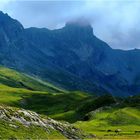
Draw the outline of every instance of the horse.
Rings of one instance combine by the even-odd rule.
[[[115,132],[117,133],[119,133],[123,130],[119,129],[116,129]]]

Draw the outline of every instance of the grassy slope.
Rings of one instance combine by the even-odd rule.
[[[53,88],[45,85],[23,74],[21,74],[13,70],[2,67],[0,67],[0,104],[16,105],[18,101],[22,99],[23,97],[30,96],[33,94],[42,93],[48,93],[45,91],[52,91],[53,89]],[[54,86],[54,91],[56,91],[55,87]]]
[[[27,105],[24,105],[24,108],[28,108],[29,109],[37,112],[41,114],[46,114],[55,119],[60,120],[65,120],[70,122],[74,122],[75,121],[79,118],[78,114],[76,114],[76,111],[78,107],[81,104],[86,100],[88,100],[89,96],[89,95],[83,93],[77,92],[70,92],[72,93],[58,94],[35,94],[28,98],[25,98]]]
[[[48,83],[46,83],[38,79],[33,78],[28,76],[24,74],[19,73],[13,70],[2,67],[0,67],[0,104],[5,104],[11,106],[21,107],[23,108],[32,110],[42,114],[48,115],[52,117],[53,118],[61,120],[76,121],[78,116],[76,116],[75,110],[79,104],[85,100],[86,99],[90,97],[90,96],[84,93],[78,92],[68,92],[58,88]]]
[[[46,107],[45,109],[46,103],[49,105],[48,100],[52,100],[54,103],[53,98],[54,100],[58,99],[57,103],[61,104],[60,99],[62,96],[62,99],[66,99],[66,98],[65,94],[69,94],[67,92],[52,85],[39,80],[34,78],[17,72],[13,70],[2,67],[0,67],[0,105],[12,106],[17,107],[25,107],[25,105],[27,109],[36,110],[37,112],[41,112],[41,108],[44,108],[43,113],[47,111]],[[53,130],[52,129],[50,133],[46,133],[46,131],[40,127],[34,126],[30,126],[32,127],[28,128],[20,124],[15,124],[19,126],[19,129],[16,129],[10,126],[11,122],[10,123],[6,121],[0,120],[0,138],[5,139],[16,139],[14,138],[27,139],[29,138],[34,139],[61,139],[65,139],[65,137],[59,132]],[[34,106],[32,103],[27,104],[26,101],[24,102],[25,99],[33,99],[34,95],[36,98]],[[79,100],[85,96],[83,94],[79,94],[75,100]],[[43,102],[43,99],[39,97],[45,97],[45,102]],[[56,112],[57,108],[54,110],[54,114]],[[60,98],[58,98],[58,95],[60,95]],[[62,106],[58,107],[60,109],[61,107]],[[71,102],[67,102],[70,103],[72,103]]]
[[[54,86],[50,84],[28,76],[6,68],[0,67],[0,104],[4,104],[12,106],[21,107],[29,109],[35,111],[39,113],[48,115],[55,119],[62,120],[66,120],[70,122],[74,122],[81,117],[76,111],[79,109],[83,116],[88,112],[95,109],[99,107],[98,104],[98,100],[94,100],[94,97],[88,95],[84,93],[78,92],[69,93]],[[137,107],[125,107],[121,109],[115,108],[111,109],[100,112],[93,116],[90,121],[81,122],[77,122],[75,125],[90,133],[97,134],[97,136],[101,137],[109,134],[105,131],[108,129],[114,130],[118,128],[122,129],[124,134],[121,138],[128,133],[134,137],[134,130],[140,130],[140,111]],[[8,127],[8,125],[1,121],[0,126],[0,131],[4,133],[10,132],[8,137],[17,134],[13,132],[12,133],[12,129]],[[132,104],[131,106],[133,106],[136,101],[139,103],[139,100],[130,99],[133,101],[130,103],[127,102],[131,100],[125,101],[125,106]],[[37,133],[44,135],[43,131],[41,129],[31,128],[31,131],[38,131]],[[115,132],[111,132],[107,138],[110,137],[112,138],[112,134],[113,136]],[[22,128],[25,135],[27,133],[26,128]],[[21,133],[19,129],[19,134],[24,138],[22,135],[22,131]],[[86,110],[83,114],[83,106]],[[34,135],[30,137],[35,138]],[[6,127],[1,127],[4,125]]]
[[[18,88],[22,88],[35,91],[41,91],[58,92],[65,92],[65,91],[54,86],[49,83],[45,82],[42,81],[38,79],[21,73],[17,72],[14,70],[10,69],[0,66],[0,82],[2,85],[6,85],[10,87]]]
[[[125,107],[123,108],[111,108],[106,110],[100,111],[96,113],[91,112],[91,117],[89,121],[81,122],[80,121],[76,123],[75,122],[75,126],[84,130],[89,133],[94,134],[95,134],[100,138],[116,138],[114,137],[121,138],[126,138],[124,139],[133,138],[140,138],[140,136],[138,133],[136,136],[134,131],[140,130],[140,109],[135,107]],[[122,131],[119,135],[114,132],[116,129],[121,129]],[[107,132],[108,129],[112,130],[112,132]]]

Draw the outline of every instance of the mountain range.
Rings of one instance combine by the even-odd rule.
[[[137,49],[124,51],[125,50],[120,50],[112,49],[108,44],[103,41],[99,39],[94,35],[92,26],[88,23],[85,24],[77,22],[68,22],[63,28],[59,29],[52,30],[45,28],[24,28],[21,23],[0,11],[0,65],[14,69],[33,76],[38,77],[53,84],[57,87],[69,90],[76,90],[85,91],[94,94],[100,95],[105,93],[109,93],[115,96],[126,96],[135,95],[140,93],[140,50]]]

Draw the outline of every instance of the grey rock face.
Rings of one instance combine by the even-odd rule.
[[[70,124],[66,122],[67,123],[63,123],[59,122],[47,117],[43,118],[38,114],[34,112],[22,109],[12,108],[10,107],[0,106],[0,120],[2,120],[8,122],[10,127],[13,127],[14,129],[18,129],[18,127],[16,122],[20,123],[24,126],[27,127],[32,126],[32,125],[41,127],[45,129],[48,134],[51,129],[59,131],[63,135],[67,138],[70,139],[78,139],[76,140],[82,139],[86,137],[86,135],[82,134],[82,131],[76,128]]]

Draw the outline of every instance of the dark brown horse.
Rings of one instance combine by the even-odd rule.
[[[136,135],[136,133],[140,133],[139,129],[138,131],[137,129],[135,132]]]

